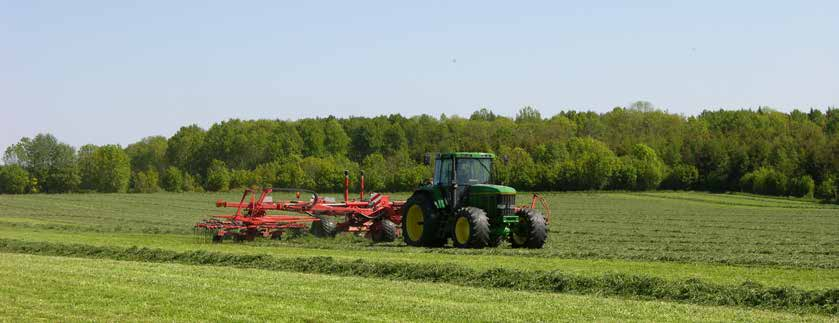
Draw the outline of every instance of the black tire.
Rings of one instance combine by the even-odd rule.
[[[245,231],[244,236],[244,240],[247,241],[254,241],[258,235],[260,235],[259,231],[255,229],[249,229]]]
[[[305,234],[305,230],[301,228],[290,228],[285,235],[287,240],[288,239],[297,238]]]
[[[489,221],[485,211],[479,208],[473,207],[464,207],[457,212],[452,230],[452,238],[455,247],[462,248],[484,248],[490,244],[490,230]]]
[[[378,229],[371,232],[371,237],[374,242],[391,242],[395,241],[396,237],[396,226],[391,220],[385,219],[380,221]]]
[[[403,239],[408,246],[442,247],[446,242],[446,238],[442,236],[440,228],[440,215],[433,203],[425,194],[419,193],[414,193],[407,201],[402,210],[402,233]],[[418,222],[417,215],[421,218],[422,222]],[[420,216],[411,212],[421,212]]]
[[[210,233],[212,236],[212,243],[222,243],[224,236],[218,234],[218,232],[214,231],[210,231]]]
[[[271,232],[270,237],[271,240],[282,240],[283,232],[281,231],[273,231],[275,232]]]
[[[504,240],[502,239],[504,238],[502,235],[494,236],[491,235],[488,243],[487,247],[494,248],[495,248],[501,245],[501,244]]]
[[[547,238],[547,229],[544,217],[538,210],[532,209],[523,209],[516,213],[521,218],[517,228],[513,228],[513,231],[510,237],[511,244],[513,248],[521,248],[538,249],[542,248]]]
[[[321,221],[314,221],[311,223],[310,232],[313,235],[319,237],[325,237],[330,238],[335,237],[336,233],[336,225],[334,221],[325,215],[313,215]]]

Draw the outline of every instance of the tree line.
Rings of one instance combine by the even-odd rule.
[[[296,120],[226,120],[204,129],[195,125],[183,127],[171,137],[151,136],[129,145],[85,145],[75,149],[47,133],[24,139],[6,149],[0,171],[0,193],[65,192],[88,192],[223,191],[235,188],[263,186],[303,187],[323,191],[341,191],[343,170],[349,170],[356,176],[364,170],[368,191],[407,191],[431,176],[431,167],[422,163],[424,155],[431,152],[462,151],[484,151],[507,157],[496,162],[496,181],[524,190],[647,190],[660,189],[749,192],[772,195],[810,197],[836,201],[839,182],[839,109],[781,112],[770,109],[705,111],[695,116],[685,116],[656,109],[648,102],[637,102],[628,107],[617,107],[606,113],[566,111],[547,118],[531,106],[520,109],[514,118],[497,115],[488,109],[480,109],[467,118],[443,115],[436,117],[425,115],[406,117],[396,114],[375,117],[315,118]]]

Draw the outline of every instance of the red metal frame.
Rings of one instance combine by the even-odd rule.
[[[551,212],[549,203],[538,193],[534,193],[531,200],[531,204],[528,206],[522,206],[524,207],[528,207],[531,209],[539,209],[543,215],[545,219],[545,224],[550,224]]]
[[[195,227],[204,231],[212,236],[214,241],[221,241],[226,235],[238,240],[251,240],[258,235],[273,238],[280,238],[287,229],[304,229],[312,222],[322,221],[318,216],[343,216],[345,220],[336,224],[336,232],[364,232],[369,239],[371,232],[381,229],[381,220],[387,219],[396,224],[398,232],[401,222],[401,208],[405,201],[391,201],[389,196],[377,194],[369,201],[363,201],[364,180],[362,174],[361,186],[362,192],[358,201],[349,199],[349,172],[345,172],[344,203],[329,202],[312,191],[292,188],[266,188],[260,191],[249,189],[245,189],[240,202],[216,201],[216,207],[235,208],[236,212],[232,215],[215,215],[210,219],[197,223]],[[266,201],[273,191],[295,192],[298,200],[284,201]],[[299,200],[301,192],[312,193],[312,198],[307,201]],[[277,214],[269,214],[268,211],[279,211],[292,212],[300,215]],[[251,201],[246,202],[249,196]]]

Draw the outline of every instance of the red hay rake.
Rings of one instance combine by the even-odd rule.
[[[217,215],[196,224],[195,229],[198,235],[217,243],[227,239],[235,241],[252,241],[258,236],[273,239],[281,239],[286,232],[299,233],[308,228],[316,236],[329,237],[341,232],[364,233],[365,237],[369,238],[376,242],[387,242],[394,241],[400,232],[402,201],[391,201],[388,195],[372,194],[368,200],[364,200],[364,177],[362,172],[361,181],[361,192],[358,200],[349,200],[349,173],[345,170],[345,181],[344,202],[338,203],[319,196],[315,191],[293,188],[266,188],[261,190],[245,189],[240,202],[216,201],[216,207],[236,208],[236,212],[231,215]],[[296,193],[296,199],[285,201],[273,201],[272,192],[289,192]],[[300,192],[311,194],[311,199],[300,200]],[[270,214],[269,212],[295,213],[297,215],[281,214]],[[336,224],[335,217],[344,217],[343,221]]]
[[[534,209],[540,211],[543,215],[545,219],[545,224],[550,224],[551,212],[550,205],[544,197],[537,193],[533,193],[530,205],[524,205],[519,208],[527,208]]]

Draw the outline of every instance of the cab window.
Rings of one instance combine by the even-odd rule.
[[[457,159],[457,171],[456,173],[458,185],[473,185],[491,183],[491,159],[485,158],[464,158],[462,159]]]
[[[435,162],[434,185],[451,185],[451,172],[452,168],[451,165],[452,159],[439,159]]]

